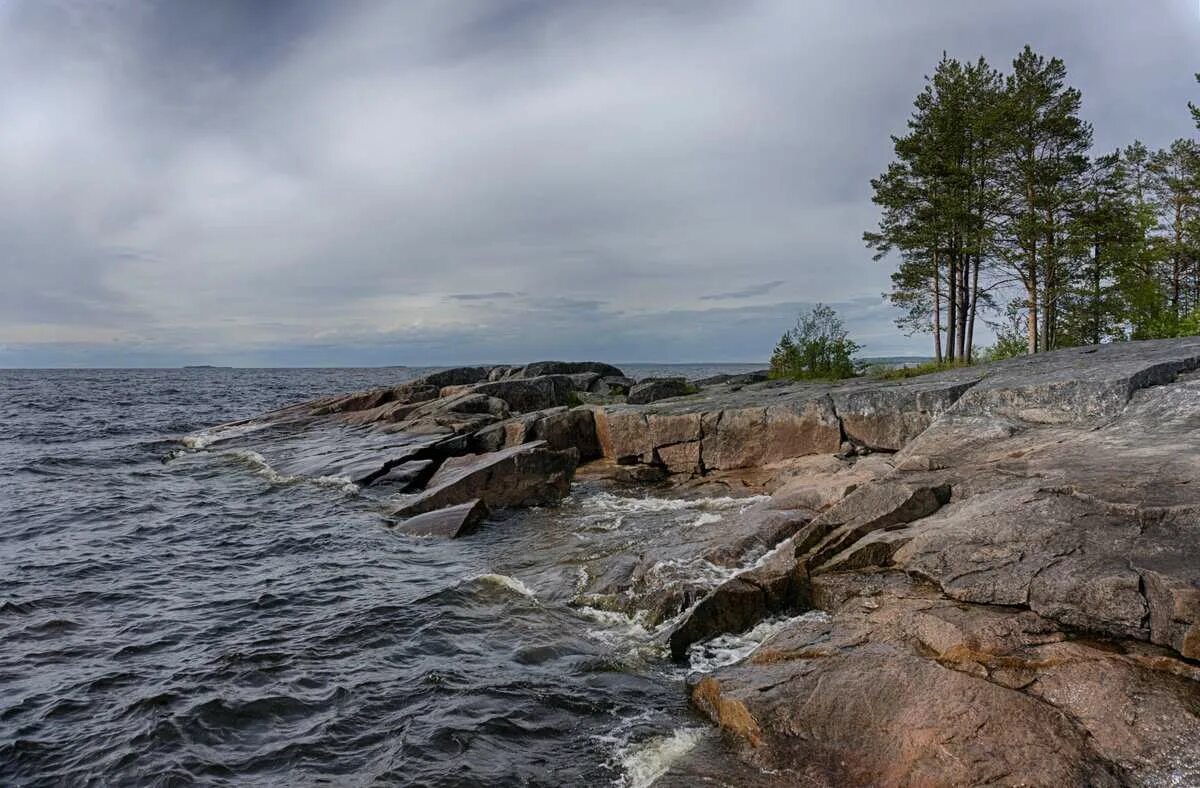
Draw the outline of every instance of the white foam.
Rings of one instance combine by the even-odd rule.
[[[502,586],[520,595],[536,601],[536,595],[520,580],[507,575],[490,573],[476,576],[471,580],[490,583]]]
[[[697,511],[698,516],[685,523],[680,519],[680,524],[695,526],[718,522],[727,514],[740,512],[765,499],[764,495],[739,498],[725,497],[690,499],[622,496],[607,492],[601,492],[578,499],[580,513],[576,518],[588,531],[617,531],[627,523],[629,518],[656,514],[683,515]]]
[[[776,617],[762,621],[752,629],[744,633],[723,635],[704,642],[695,644],[689,648],[689,659],[691,672],[708,673],[718,668],[738,663],[750,655],[764,642],[789,626],[798,623],[825,623],[831,620],[827,612],[814,610],[794,617]]]
[[[602,625],[602,628],[592,628],[587,630],[587,634],[597,641],[610,645],[615,645],[646,642],[652,635],[652,631],[646,627],[644,621],[645,615],[644,611],[638,611],[633,617],[619,612],[604,610],[587,606],[581,606],[575,609],[582,615]]]
[[[250,423],[213,427],[181,438],[180,442],[185,448],[195,450],[203,450],[216,441],[239,437],[261,429],[268,425],[264,423],[250,422]]]
[[[727,496],[721,497],[689,499],[621,496],[606,492],[600,492],[582,499],[580,503],[582,509],[610,513],[626,513],[633,514],[693,510],[711,512],[740,510],[766,499],[768,496],[755,496],[735,498]]]
[[[318,485],[336,488],[346,493],[357,493],[361,489],[346,476],[323,476],[310,478],[283,474],[272,467],[263,455],[255,451],[246,449],[233,449],[221,453],[222,455],[232,457],[248,464],[252,467],[255,473],[267,479],[273,484],[288,485],[304,482],[310,482]]]
[[[625,788],[647,788],[668,771],[674,763],[689,752],[709,733],[707,729],[694,727],[678,728],[668,736],[658,737],[633,745],[627,745],[620,754],[620,764],[624,773],[616,784]]]
[[[724,515],[714,512],[703,512],[689,524],[692,527],[696,527],[716,523],[721,521],[724,519]]]

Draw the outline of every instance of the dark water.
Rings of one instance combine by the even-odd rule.
[[[204,427],[322,394],[394,383],[413,373],[403,370],[194,370],[0,371],[0,785],[153,784],[639,785],[698,722],[686,710],[680,672],[666,662],[652,635],[632,622],[570,604],[588,561],[636,548],[640,534],[705,514],[698,507],[617,497],[580,488],[558,509],[499,515],[471,539],[449,542],[405,537],[384,527],[377,501],[344,484],[279,477],[247,453],[182,450],[176,439]],[[667,370],[697,376],[722,369],[711,366]]]

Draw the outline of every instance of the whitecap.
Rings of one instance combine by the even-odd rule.
[[[830,619],[829,614],[823,611],[813,610],[797,616],[788,617],[784,616],[771,618],[761,622],[749,631],[739,634],[727,634],[693,645],[689,649],[690,672],[708,673],[718,668],[738,663],[750,655],[764,642],[789,626],[798,623],[827,623]]]
[[[504,587],[520,595],[536,601],[536,596],[533,591],[520,580],[507,575],[490,573],[476,576],[470,579],[476,581],[490,583]]]
[[[624,773],[616,784],[625,788],[647,788],[668,771],[674,763],[689,752],[710,732],[706,729],[695,727],[683,727],[677,729],[667,736],[656,737],[646,741],[626,746],[620,754],[620,764]]]
[[[308,478],[308,477],[289,475],[281,473],[271,466],[264,456],[255,451],[247,449],[235,449],[221,452],[223,456],[232,457],[251,466],[255,473],[278,485],[289,485],[307,481],[322,486],[333,487],[347,493],[358,493],[361,489],[347,477],[333,475]]]
[[[251,422],[222,426],[212,427],[180,438],[180,442],[185,448],[198,451],[206,448],[217,441],[240,437],[264,428],[268,424],[256,422]]]

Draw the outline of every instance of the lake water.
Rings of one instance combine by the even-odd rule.
[[[655,633],[620,615],[583,608],[573,601],[590,560],[636,550],[642,535],[744,506],[738,501],[679,502],[577,487],[560,507],[498,514],[471,538],[452,542],[408,537],[386,528],[377,500],[342,482],[282,477],[250,453],[186,449],[179,440],[206,427],[319,395],[393,384],[423,371],[400,369],[0,370],[0,785],[153,784],[643,785],[709,729],[686,705],[682,670],[668,661]],[[695,377],[752,370],[756,365],[628,366],[633,377],[664,373]]]

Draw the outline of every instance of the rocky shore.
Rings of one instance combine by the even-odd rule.
[[[270,465],[282,472],[348,480],[379,496],[381,509],[398,530],[421,536],[466,537],[495,509],[552,504],[567,494],[574,479],[621,487],[653,487],[661,496],[760,496],[736,513],[678,532],[667,531],[641,552],[589,567],[576,603],[626,614],[659,629],[674,660],[694,659],[711,639],[776,621],[776,632],[745,659],[690,679],[691,701],[722,732],[662,775],[657,785],[1200,785],[1200,338],[1072,349],[900,381],[859,379],[837,384],[783,383],[753,375],[696,381],[634,381],[607,364],[555,362],[446,370],[401,385],[305,403],[224,428],[222,441],[277,447]],[[664,554],[715,569],[710,577],[661,577]]]

